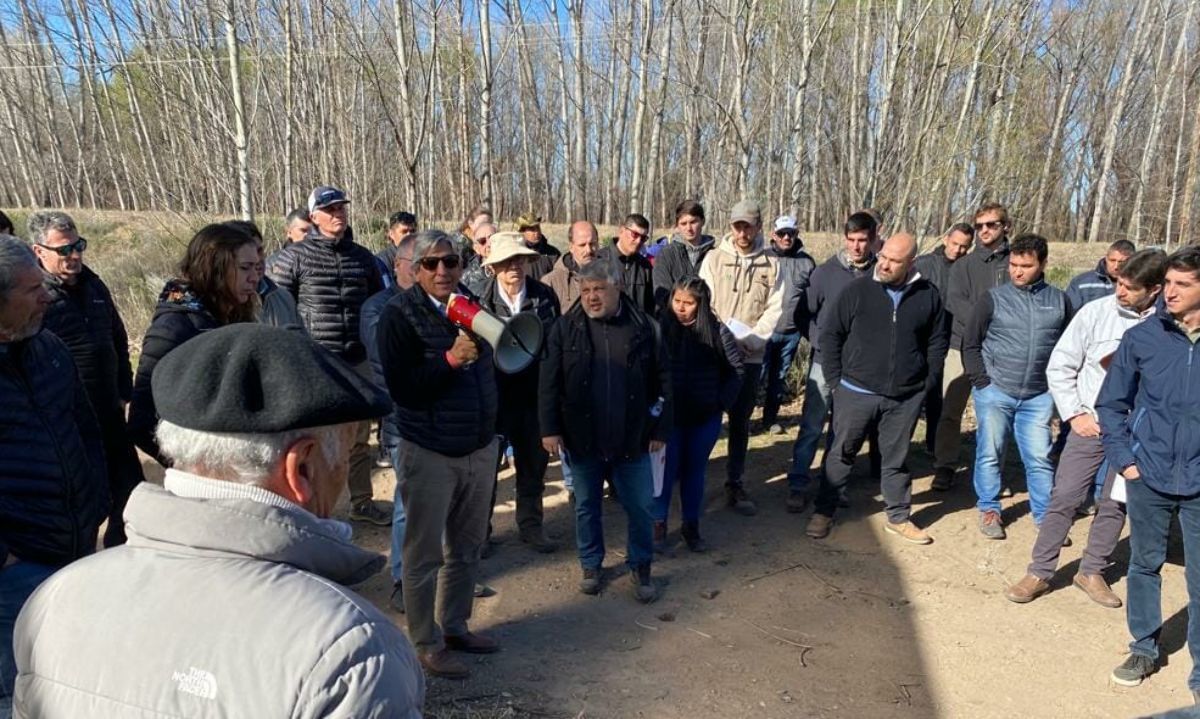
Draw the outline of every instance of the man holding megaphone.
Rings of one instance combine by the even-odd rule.
[[[421,663],[431,675],[462,679],[469,675],[467,664],[449,652],[490,653],[500,649],[496,641],[468,630],[480,553],[486,534],[497,456],[497,389],[491,346],[463,331],[446,315],[461,289],[462,260],[449,236],[436,229],[419,232],[412,252],[417,284],[395,296],[383,309],[378,328],[379,352],[388,389],[395,403],[399,446],[396,474],[408,522],[403,547],[403,592],[410,639],[417,649]],[[439,574],[443,595],[438,603]]]
[[[509,374],[502,370],[496,375],[499,394],[498,426],[512,447],[516,474],[516,517],[521,542],[541,553],[551,553],[558,547],[545,536],[543,528],[543,509],[544,477],[548,462],[548,454],[542,445],[538,422],[538,384],[540,355],[523,370]],[[500,232],[491,235],[489,253],[483,265],[491,270],[492,276],[482,288],[480,303],[483,308],[512,325],[512,319],[522,313],[532,314],[541,322],[543,335],[547,335],[560,313],[559,301],[551,289],[537,280],[527,277],[528,264],[542,255],[527,245],[521,233]],[[498,351],[502,353],[508,351],[503,345]]]

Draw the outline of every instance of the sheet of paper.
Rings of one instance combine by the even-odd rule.
[[[1121,503],[1127,503],[1126,486],[1126,480],[1119,472],[1113,477],[1110,495],[1111,500]]]
[[[653,496],[657,497],[661,496],[663,488],[665,471],[665,444],[664,447],[658,450],[650,452],[650,458],[652,471],[653,485]]]
[[[726,326],[737,340],[743,340],[753,333],[753,328],[745,323],[740,321],[735,318],[731,318],[725,323]]]

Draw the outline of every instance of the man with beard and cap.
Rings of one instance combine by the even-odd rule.
[[[365,346],[360,335],[361,307],[370,297],[385,287],[376,257],[366,248],[355,242],[348,218],[349,199],[340,188],[320,185],[309,195],[308,204],[312,228],[304,241],[287,246],[269,271],[271,279],[292,295],[312,339],[351,365],[367,380],[371,377]],[[352,519],[382,526],[390,525],[393,513],[374,500],[370,474],[376,458],[370,446],[370,422],[364,422],[360,427],[352,453],[349,483]]]
[[[60,568],[95,551],[98,530],[108,513],[108,483],[101,431],[67,345],[41,325],[52,300],[36,257],[25,243],[10,235],[0,235],[0,548],[0,717],[12,710],[12,694],[17,671],[13,651],[13,626],[24,603],[37,587]],[[103,665],[112,664],[112,643],[104,641],[85,642],[107,655]],[[92,602],[99,596],[94,586],[74,596],[81,602]],[[59,716],[87,716],[89,712],[61,712]],[[70,645],[80,643],[76,633]]]
[[[344,489],[349,451],[358,424],[384,415],[391,408],[386,395],[299,331],[239,322],[197,336],[158,363],[151,384],[160,418],[156,431],[160,450],[172,460],[161,487],[144,482],[132,494],[127,509],[129,542],[97,554],[58,572],[38,589],[19,616],[15,641],[18,670],[15,710],[17,717],[92,716],[205,716],[275,717],[420,716],[425,686],[410,643],[384,614],[346,586],[363,582],[383,568],[386,558],[353,545],[350,524],[328,519]],[[105,641],[80,641],[81,631],[103,626]]]
[[[681,279],[698,276],[702,261],[715,245],[715,238],[703,233],[705,222],[705,210],[701,204],[693,200],[684,200],[675,207],[675,228],[668,241],[657,254],[652,272],[655,300],[663,308],[669,302],[671,291]]]
[[[740,392],[728,411],[729,431],[729,455],[725,488],[727,505],[749,517],[757,512],[757,506],[748,496],[743,481],[748,443],[750,417],[757,402],[757,393],[765,349],[779,322],[782,312],[784,293],[782,276],[777,258],[768,253],[762,233],[761,213],[757,202],[743,199],[733,207],[730,220],[731,231],[703,260],[699,274],[711,290],[713,310],[732,332],[743,354],[744,374]]]
[[[816,540],[829,535],[841,494],[857,456],[871,428],[876,428],[881,448],[881,490],[887,519],[884,530],[906,541],[922,545],[932,543],[932,538],[910,520],[912,478],[906,466],[912,430],[916,423],[927,386],[935,378],[930,369],[939,365],[947,348],[947,333],[940,294],[912,268],[918,247],[912,235],[897,234],[887,240],[881,248],[873,277],[862,277],[849,282],[829,309],[822,327],[822,369],[834,403],[832,445],[825,459],[825,471],[806,534]]]
[[[123,543],[125,537],[122,513],[130,492],[143,480],[142,469],[127,427],[125,412],[132,390],[132,374],[126,329],[108,287],[83,260],[87,245],[86,239],[80,237],[72,218],[61,211],[34,212],[29,219],[30,240],[45,276],[45,285],[53,298],[42,325],[66,344],[73,357],[102,432],[111,500],[110,512],[104,536],[104,546],[109,547]]]
[[[815,266],[813,258],[804,251],[794,217],[783,215],[775,220],[769,253],[778,259],[784,292],[782,316],[767,345],[763,360],[761,382],[765,383],[762,425],[771,434],[782,434],[783,428],[777,421],[779,408],[783,398],[787,378],[799,346],[801,335],[797,322],[797,311]]]
[[[526,270],[528,278],[535,280],[539,280],[552,270],[562,253],[550,243],[541,230],[541,218],[532,212],[528,212],[518,217],[515,224],[527,247],[537,253],[536,257],[528,263]]]
[[[595,225],[588,221],[581,220],[573,223],[570,228],[568,253],[561,256],[553,270],[542,278],[542,282],[551,288],[559,299],[560,307],[563,311],[568,310],[580,296],[580,284],[579,273],[581,269],[593,260],[598,250],[598,235]]]

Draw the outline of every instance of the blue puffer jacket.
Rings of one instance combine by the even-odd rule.
[[[1106,457],[1116,468],[1123,469],[1134,463],[1145,485],[1161,493],[1187,496],[1200,494],[1200,352],[1179,328],[1165,308],[1160,306],[1158,315],[1126,331],[1110,366],[1096,402]]]
[[[107,475],[99,427],[67,346],[45,329],[30,339],[0,345],[0,566],[10,552],[21,559],[60,567],[94,551],[99,524],[107,517],[109,499]]]

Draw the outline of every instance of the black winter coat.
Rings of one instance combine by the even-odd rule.
[[[108,516],[109,492],[100,429],[67,346],[53,334],[43,330],[31,338],[17,342],[0,344],[0,566],[10,553],[23,560],[61,566],[94,552],[99,525]]]
[[[669,309],[671,290],[679,280],[689,277],[698,277],[701,264],[704,258],[715,246],[714,237],[702,234],[699,244],[694,248],[690,248],[687,242],[673,235],[666,245],[658,254],[653,265],[652,278],[654,297],[659,307]]]
[[[540,378],[539,411],[540,430],[543,436],[561,436],[571,456],[588,459],[599,457],[592,429],[595,415],[621,407],[624,419],[620,426],[624,433],[619,459],[632,459],[647,453],[650,440],[666,441],[673,426],[674,406],[669,357],[655,321],[635,307],[623,294],[619,312],[628,313],[635,326],[632,341],[622,353],[627,359],[625,381],[627,396],[611,398],[611,408],[594,407],[592,386],[593,347],[588,325],[590,321],[579,302],[556,321],[548,339],[546,356],[542,363]],[[660,397],[664,397],[664,408],[657,418],[651,417],[650,410]]]
[[[664,330],[671,362],[675,425],[680,426],[695,426],[703,423],[732,406],[740,389],[743,373],[743,357],[733,336],[725,326],[717,322],[722,347],[718,349],[703,343],[694,329],[676,325],[674,330]]]
[[[108,288],[92,270],[84,266],[74,286],[68,286],[52,275],[45,274],[45,284],[53,299],[46,313],[43,326],[61,339],[71,353],[92,406],[98,417],[107,422],[117,418],[124,423],[121,403],[130,401],[132,390],[132,375],[126,330]]]
[[[383,309],[377,331],[380,357],[388,390],[396,405],[396,419],[399,436],[428,450],[452,457],[461,457],[487,446],[495,437],[498,399],[491,347],[479,341],[479,359],[467,366],[455,369],[445,357],[459,333],[458,328],[435,308],[429,296],[418,284],[397,294]]]
[[[501,414],[509,407],[537,408],[538,376],[541,363],[540,359],[521,372],[509,375],[496,370],[496,379],[498,388]],[[543,327],[543,344],[541,354],[544,358],[546,350],[545,341],[561,312],[558,298],[551,289],[538,281],[526,278],[524,299],[521,306],[521,312],[532,312],[537,315]],[[512,315],[510,308],[498,295],[497,283],[494,277],[488,281],[480,298],[483,307],[502,318],[509,319]]]
[[[129,410],[129,431],[135,445],[165,467],[169,462],[160,454],[154,434],[158,421],[158,416],[151,390],[151,380],[154,369],[159,361],[178,346],[203,332],[220,326],[215,317],[187,287],[176,280],[168,282],[161,295],[154,315],[144,337]]]
[[[624,279],[624,294],[636,303],[637,308],[653,317],[656,313],[652,274],[653,268],[649,260],[639,253],[629,256],[622,255],[614,243],[599,250],[594,261],[608,262],[620,272]]]
[[[379,262],[368,249],[355,243],[349,228],[340,240],[335,241],[322,237],[314,227],[304,241],[286,246],[270,270],[270,277],[295,298],[300,315],[312,339],[350,364],[358,364],[366,360],[366,351],[359,334],[361,307],[369,297],[384,288]]]
[[[823,370],[826,383],[832,387],[843,379],[862,389],[888,397],[904,397],[926,389],[932,376],[931,369],[941,368],[947,349],[946,323],[939,294],[932,284],[922,278],[911,281],[904,287],[899,304],[895,305],[884,285],[871,277],[861,277],[848,284],[831,307],[827,308],[821,340]]]
[[[953,315],[950,348],[962,350],[967,324],[974,313],[978,301],[990,290],[1008,282],[1009,245],[1006,239],[992,250],[978,243],[974,249],[951,266],[949,284],[944,299],[946,310]]]

